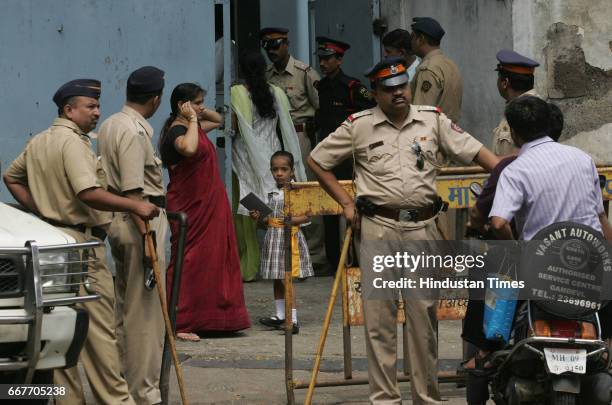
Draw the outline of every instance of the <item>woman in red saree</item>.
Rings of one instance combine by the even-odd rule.
[[[220,126],[221,118],[219,114],[204,107],[204,90],[194,83],[182,83],[174,89],[171,96],[171,115],[166,122],[160,136],[160,150],[163,163],[168,168],[170,179],[167,194],[167,210],[177,212],[185,212],[189,218],[177,314],[177,337],[184,340],[199,341],[198,332],[221,331],[235,332],[251,327],[244,300],[238,252],[230,205],[219,171],[215,148],[205,132]],[[167,292],[173,291],[171,283],[177,247],[178,228],[172,224],[172,254],[167,277]]]

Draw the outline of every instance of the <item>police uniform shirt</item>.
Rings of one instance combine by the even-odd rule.
[[[505,156],[510,154],[518,150],[511,136],[510,127],[504,115],[497,127],[492,130],[493,134],[492,149],[495,154],[499,156]],[[520,96],[526,95],[537,96],[537,95],[534,89],[531,89]]]
[[[266,75],[269,82],[280,87],[286,94],[289,100],[291,108],[290,113],[294,123],[301,123],[314,116],[316,111],[319,107],[319,100],[316,86],[320,78],[319,74],[308,65],[290,56],[286,68],[281,72],[277,71],[273,64],[268,65]]]
[[[416,74],[411,83],[411,87],[413,98],[413,104],[420,105],[437,106],[454,122],[458,122],[461,115],[461,106],[463,89],[462,78],[457,66],[453,61],[443,54],[440,49],[436,49],[425,56],[417,69]]]
[[[39,211],[44,218],[69,225],[78,225],[83,224],[90,227],[110,224],[111,218],[109,213],[91,209],[76,196],[82,191],[92,188],[105,187],[105,175],[92,149],[90,140],[73,121],[62,118],[56,118],[51,127],[32,138],[23,151],[11,165],[5,174],[23,184],[28,186]]]
[[[102,123],[97,140],[98,153],[101,157],[103,167],[107,175],[109,187],[114,191],[122,193],[130,190],[141,189],[144,196],[160,196],[164,194],[161,159],[156,156],[152,143],[153,129],[144,117],[130,106],[124,106],[121,112],[114,114]]]
[[[446,158],[465,164],[471,163],[483,145],[455,124],[435,107],[412,105],[405,121],[399,128],[392,124],[379,107],[357,113],[350,117],[312,151],[311,158],[326,170],[330,170],[346,159],[350,159],[354,150],[355,158],[355,180],[357,195],[368,198],[375,204],[393,208],[424,207],[434,203],[437,193],[435,180],[438,172],[437,163]],[[417,141],[426,157],[423,169],[418,169],[416,155],[410,146]]]
[[[349,115],[375,106],[369,91],[359,80],[346,75],[341,69],[335,77],[325,77],[318,83],[319,103],[319,109],[316,116],[318,125],[320,129],[322,139],[337,129]]]

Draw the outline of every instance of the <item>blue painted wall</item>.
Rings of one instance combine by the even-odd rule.
[[[206,105],[214,105],[214,48],[214,0],[18,0],[3,0],[0,22],[0,161],[3,172],[23,148],[29,137],[48,127],[58,113],[51,99],[57,88],[66,81],[81,77],[97,78],[102,81],[101,109],[103,119],[119,110],[124,102],[125,83],[130,71],[144,65],[155,65],[166,71],[166,89],[160,109],[150,122],[158,132],[169,112],[169,97],[174,86],[181,82],[197,81],[211,94]],[[0,201],[12,200],[3,184],[0,188]]]

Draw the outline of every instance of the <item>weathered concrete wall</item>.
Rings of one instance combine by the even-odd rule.
[[[463,76],[464,86],[461,126],[478,138],[488,147],[491,142],[491,131],[499,122],[504,106],[504,100],[499,96],[496,85],[497,74],[494,70],[496,63],[495,55],[498,50],[505,48],[512,49],[512,6],[510,1],[476,0],[381,0],[381,15],[387,19],[389,30],[400,28],[409,30],[413,17],[430,16],[438,20],[446,32],[441,45],[444,52],[456,62]]]
[[[181,81],[198,81],[214,97],[214,28],[214,2],[195,0],[130,0],[82,1],[56,0],[51,2],[36,0],[3,0],[0,30],[0,54],[2,58],[0,65],[0,122],[2,126],[0,133],[0,160],[3,172],[22,149],[30,136],[48,127],[57,114],[57,109],[51,99],[58,87],[66,81],[81,77],[92,77],[102,81],[101,111],[103,119],[120,109],[124,101],[126,79],[131,71],[143,65],[155,65],[165,70],[166,89],[160,109],[152,120],[153,127],[158,131],[169,112],[170,91]],[[6,201],[10,198],[5,186],[0,186],[0,200]],[[209,98],[206,103],[215,103]]]
[[[561,139],[566,143],[577,146],[589,153],[601,164],[612,164],[612,60],[612,3],[608,0],[516,0],[513,5],[513,27],[515,50],[534,55],[545,60],[544,66],[536,71],[536,87],[539,93],[559,105],[565,116],[565,129]]]

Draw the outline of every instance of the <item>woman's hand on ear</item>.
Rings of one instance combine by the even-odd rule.
[[[195,111],[191,105],[192,104],[188,101],[185,102],[179,105],[179,111],[181,116],[190,121],[196,119],[197,121],[197,116]]]

